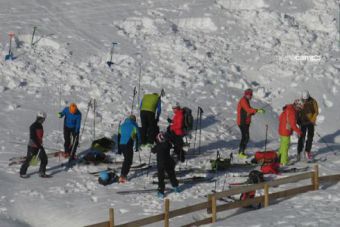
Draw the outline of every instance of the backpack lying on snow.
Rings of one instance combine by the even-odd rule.
[[[98,139],[93,141],[91,147],[91,149],[99,150],[100,151],[106,153],[104,152],[112,151],[115,145],[115,143],[112,139],[105,137]]]
[[[279,162],[279,158],[276,151],[267,151],[263,152],[259,151],[257,153],[256,151],[254,158],[250,161],[253,163],[261,164],[261,170],[263,174],[278,174],[280,165]]]
[[[261,172],[256,170],[252,170],[249,174],[246,183],[249,184],[256,184],[261,183],[265,181],[264,178],[264,174]],[[255,197],[256,191],[255,189],[255,191],[251,191],[242,193],[240,196],[240,200],[242,200],[251,199]],[[259,208],[263,205],[260,203],[256,205],[255,206],[251,205],[244,208]]]
[[[215,160],[210,160],[211,168],[213,171],[220,170],[224,170],[228,169],[231,165],[231,159],[227,158],[223,159],[221,158],[219,153],[218,152],[217,157]]]
[[[115,182],[118,182],[118,178],[119,178],[117,174],[115,172],[111,171],[108,171],[106,170],[101,172],[100,171],[98,179],[98,183],[105,186],[111,184]]]

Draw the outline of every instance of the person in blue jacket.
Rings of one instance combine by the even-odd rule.
[[[65,107],[63,111],[58,113],[59,118],[65,117],[64,118],[64,131],[63,129],[64,137],[64,146],[65,156],[67,157],[72,155],[71,159],[75,159],[75,155],[79,142],[79,135],[81,123],[81,113],[77,107],[76,103],[71,103],[69,107]]]
[[[121,175],[119,179],[119,183],[125,183],[133,160],[133,147],[135,143],[135,150],[137,153],[139,146],[140,141],[141,143],[141,139],[139,130],[138,125],[136,122],[136,116],[134,115],[130,115],[119,128],[118,135],[118,154],[123,154],[124,158],[124,159],[121,171]]]

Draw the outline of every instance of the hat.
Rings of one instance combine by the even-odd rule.
[[[179,102],[177,102],[173,105],[172,106],[173,109],[177,108],[181,107],[180,106]]]
[[[249,88],[250,89],[246,89],[244,92],[244,96],[252,96],[253,94],[253,90]]]
[[[158,133],[158,135],[156,137],[156,141],[159,143],[161,143],[165,141],[165,133],[163,132],[162,132]]]
[[[71,114],[75,114],[77,111],[77,105],[75,103],[71,103],[69,107],[69,111]]]
[[[133,114],[129,116],[129,120],[130,119],[135,122],[136,122],[136,119],[137,121],[135,114],[134,116]]]
[[[309,98],[310,96],[309,91],[308,90],[304,90],[301,94],[301,98],[305,100]]]
[[[37,118],[41,118],[46,119],[47,115],[45,112],[41,111],[40,110],[37,114]]]

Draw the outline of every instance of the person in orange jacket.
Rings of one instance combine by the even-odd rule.
[[[288,152],[290,145],[290,137],[293,133],[294,130],[298,135],[300,137],[302,134],[301,130],[298,128],[296,119],[297,115],[297,111],[301,110],[303,106],[303,104],[300,99],[297,100],[295,100],[294,104],[289,104],[283,107],[283,112],[280,114],[279,119],[279,130],[278,130],[280,137],[280,142],[279,155],[280,163],[283,167],[284,166],[288,164]]]
[[[249,140],[249,129],[252,115],[253,115],[257,113],[265,113],[265,109],[255,109],[250,106],[249,102],[252,98],[253,94],[253,90],[252,89],[248,89],[244,91],[244,95],[240,100],[237,107],[237,125],[239,126],[241,133],[242,136],[239,147],[239,157],[242,158],[247,158],[245,151],[247,144]]]

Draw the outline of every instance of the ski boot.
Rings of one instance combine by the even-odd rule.
[[[163,194],[165,193],[159,192],[158,191],[157,196],[159,199],[164,199],[165,195]]]

